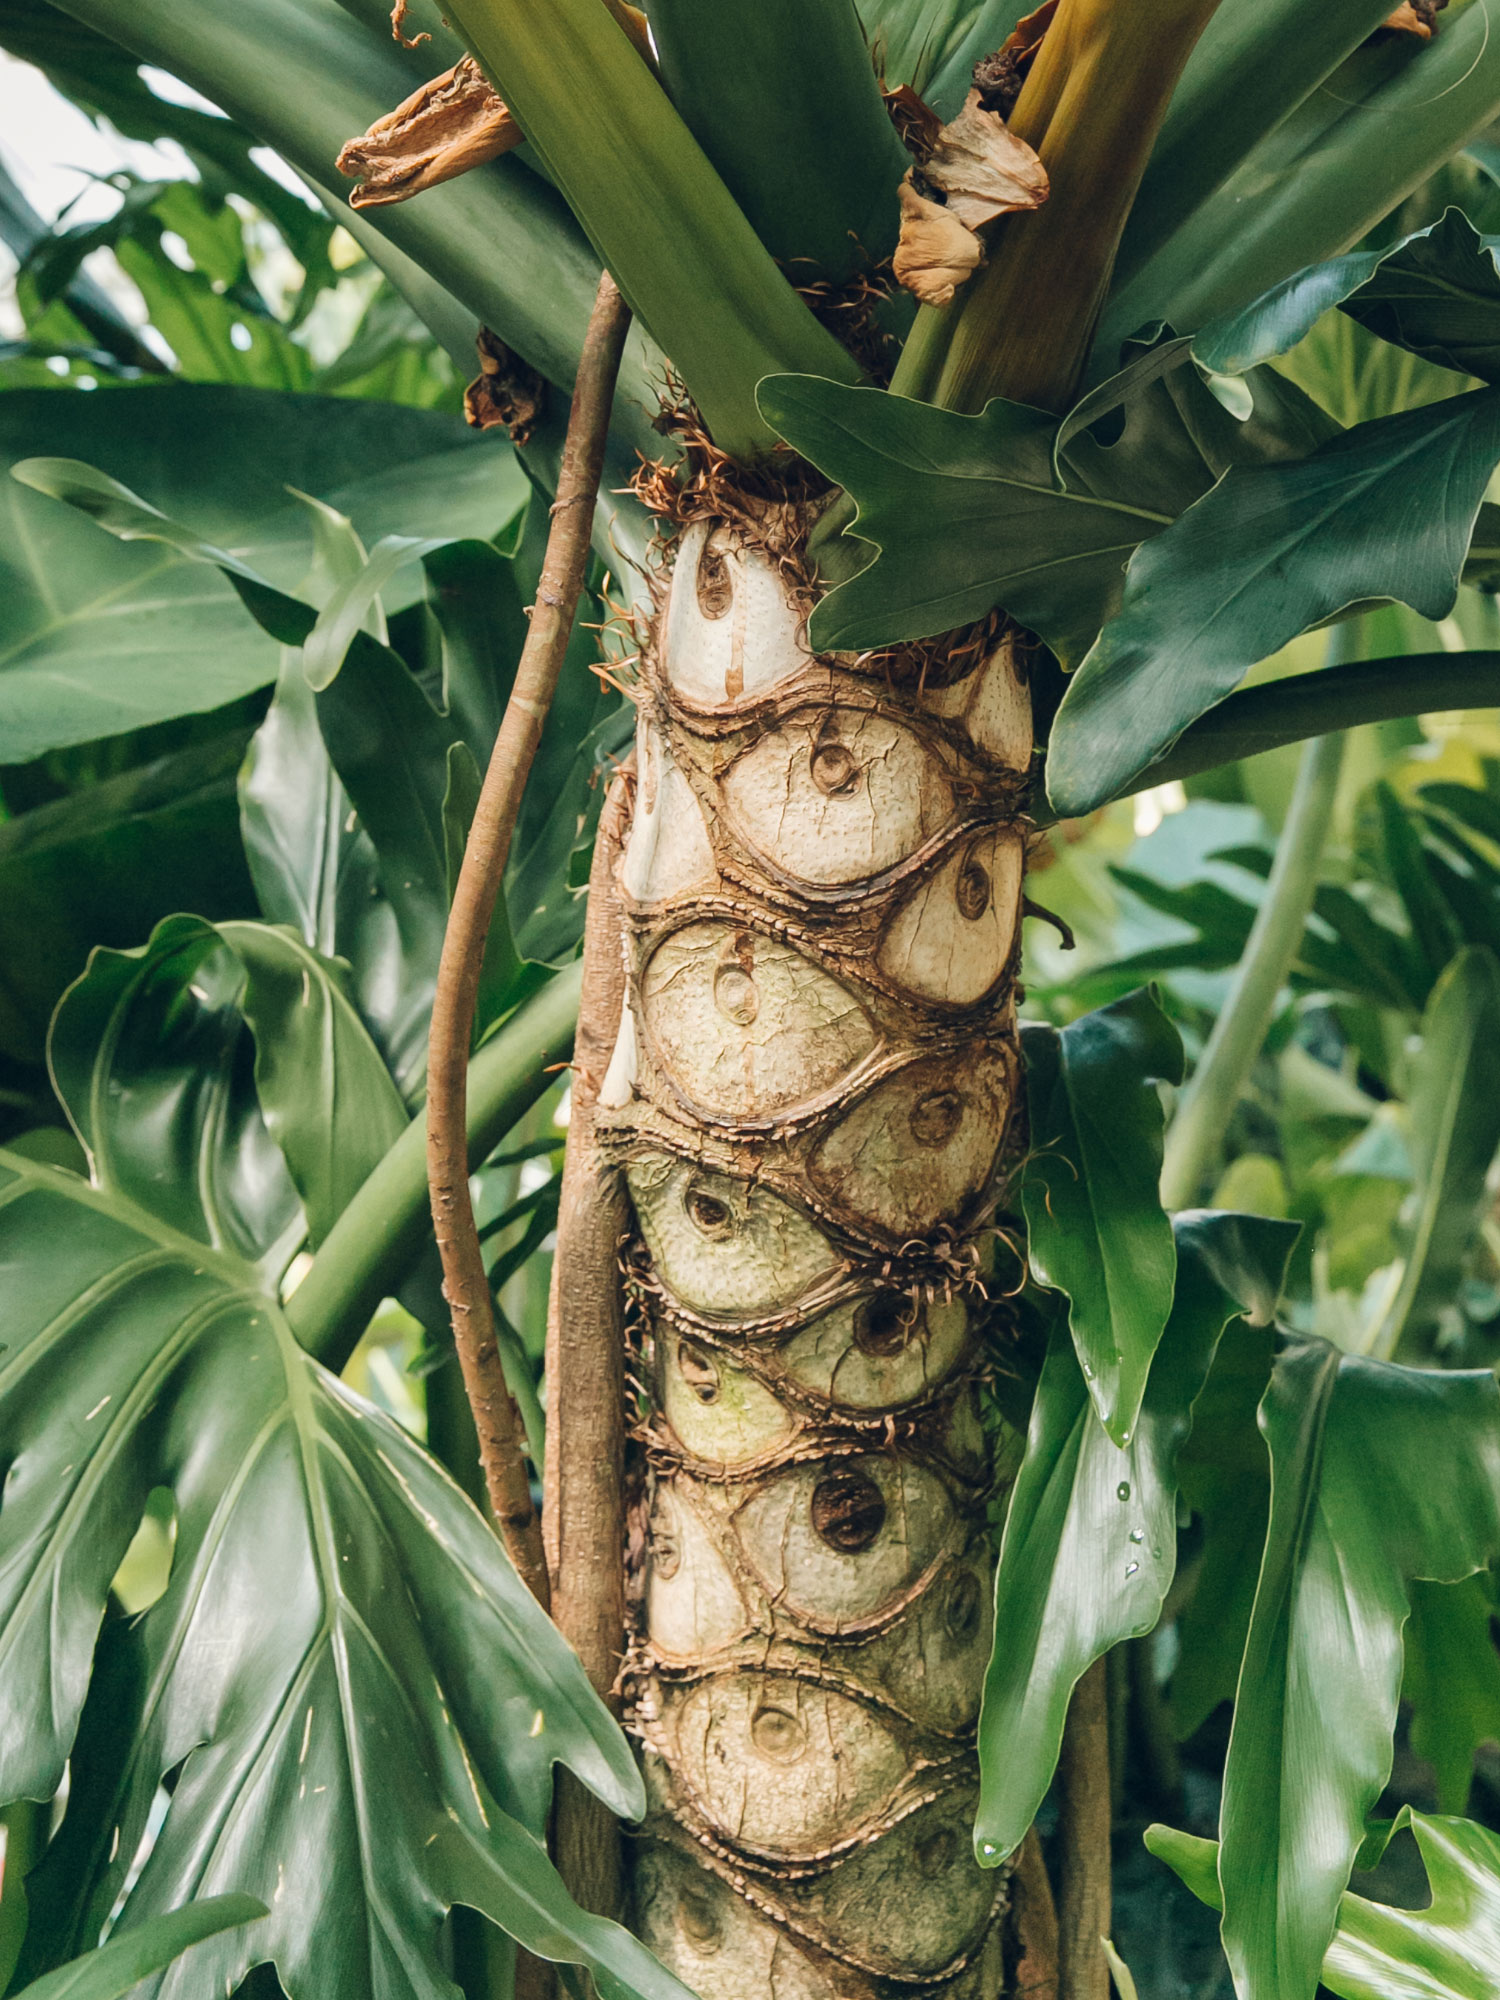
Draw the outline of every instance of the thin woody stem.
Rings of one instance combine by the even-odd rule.
[[[521,1423],[503,1373],[494,1327],[493,1306],[469,1192],[466,1141],[467,1074],[483,953],[526,781],[565,656],[585,573],[613,394],[630,314],[608,273],[601,278],[580,361],[544,563],[529,630],[467,841],[440,960],[429,1041],[427,1130],[429,1186],[433,1218],[460,1365],[476,1425],[488,1493],[499,1532],[520,1576],[544,1606],[551,1601],[547,1569],[521,1447]]]
[[[1110,1972],[1101,1941],[1111,1931],[1111,1806],[1107,1669],[1103,1658],[1092,1665],[1075,1687],[1063,1736],[1058,1772],[1062,1856],[1059,1901],[1059,2000],[1109,2000]]]
[[[547,1380],[558,1387],[551,1404],[544,1495],[544,1531],[553,1584],[553,1619],[578,1654],[595,1690],[615,1712],[626,1625],[624,1471],[626,1389],[624,1304],[618,1257],[631,1220],[619,1169],[602,1158],[595,1136],[596,1100],[618,1031],[625,994],[624,919],[616,876],[631,809],[634,775],[621,771],[611,787],[600,820],[589,889],[567,1149],[561,1189],[546,1360]],[[558,1767],[553,1856],[576,1901],[598,1914],[617,1916],[620,1902],[620,1835],[611,1812],[566,1770]]]

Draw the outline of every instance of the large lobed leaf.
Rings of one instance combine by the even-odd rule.
[[[1500,1835],[1462,1818],[1429,1816],[1406,1805],[1389,1828],[1391,1833],[1410,1827],[1425,1865],[1431,1891],[1430,1905],[1416,1910],[1388,1906],[1345,1892],[1339,1900],[1337,1929],[1320,1969],[1321,1983],[1342,2000],[1491,2000],[1500,1956]],[[1146,1829],[1145,1842],[1205,1904],[1221,1908],[1216,1843],[1158,1825]]]
[[[1031,1415],[1026,1452],[1009,1504],[996,1579],[996,1647],[987,1673],[979,1733],[982,1785],[974,1839],[981,1862],[995,1863],[1018,1846],[1041,1803],[1054,1770],[1071,1691],[1085,1670],[1114,1644],[1154,1628],[1174,1572],[1176,1555],[1176,1460],[1224,1329],[1241,1314],[1269,1319],[1296,1231],[1294,1225],[1226,1213],[1189,1213],[1176,1218],[1177,1281],[1171,1314],[1152,1363],[1140,1414],[1127,1444],[1115,1444],[1100,1424],[1066,1330],[1055,1325]]]
[[[1305,630],[1362,600],[1395,598],[1435,621],[1451,613],[1484,491],[1500,456],[1500,390],[1487,389],[1418,410],[1358,425],[1299,462],[1230,470],[1217,486],[1130,559],[1122,605],[1071,680],[1050,739],[1047,779],[1051,803],[1061,816],[1089,811],[1127,787],[1190,723],[1235,687],[1248,669]]]
[[[1220,1861],[1225,1946],[1242,2000],[1310,2000],[1370,1811],[1388,1778],[1402,1673],[1402,1637],[1413,1581],[1457,1582],[1500,1557],[1500,1391],[1489,1372],[1441,1373],[1403,1368],[1348,1355],[1319,1340],[1286,1339],[1259,1416],[1273,1465],[1269,1527],[1240,1678],[1224,1783]]]
[[[1152,993],[1143,989],[1083,1016],[1061,1030],[1040,1024],[1023,1026],[1030,1142],[1021,1187],[1032,1269],[1038,1280],[1067,1294],[1069,1326],[1099,1419],[1117,1446],[1129,1443],[1155,1349],[1172,1306],[1176,1261],[1172,1229],[1158,1196],[1163,1144],[1163,1114],[1157,1081],[1182,1082],[1182,1042]]]
[[[250,1936],[224,1935],[163,1976],[164,1997],[230,1989],[254,1963],[272,1960],[291,1999],[398,2000],[452,1994],[438,1957],[443,1913],[457,1900],[479,1908],[541,1955],[588,1965],[602,1993],[681,2000],[681,1990],[626,1933],[573,1907],[540,1845],[552,1762],[561,1758],[618,1813],[641,1810],[640,1780],[623,1739],[472,1505],[409,1437],[313,1363],[247,1269],[74,1177],[7,1156],[0,1166],[0,1265],[7,1271],[0,1376],[0,1447],[9,1468],[0,1532],[0,1644],[7,1699],[0,1721],[0,1793],[45,1798],[72,1771],[64,1824],[32,1881],[26,1968],[34,1973],[92,1943],[121,1891],[163,1776],[176,1773],[165,1820],[119,1920],[127,1927],[196,1897],[233,1889],[261,1899],[272,1913]],[[178,1515],[171,1575],[162,1597],[136,1619],[102,1619],[111,1582],[153,1488],[170,1487]]]
[[[996,399],[978,416],[961,415],[897,396],[805,376],[774,376],[760,386],[760,407],[782,436],[852,496],[859,509],[848,535],[879,550],[874,560],[825,595],[813,613],[810,635],[820,649],[873,646],[931,635],[984,615],[997,603],[1044,638],[1066,665],[1076,664],[1118,602],[1125,562],[1134,548],[1166,527],[1235,462],[1296,455],[1329,434],[1329,422],[1298,392],[1264,372],[1253,385],[1250,420],[1232,418],[1205,386],[1182,340],[1144,350],[1062,422],[1042,411]]]

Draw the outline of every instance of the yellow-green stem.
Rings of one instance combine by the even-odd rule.
[[[1118,244],[1152,146],[1181,70],[1219,0],[1160,0],[1150,10],[1118,0],[1062,0],[1011,115],[1010,128],[1036,148],[1048,170],[1052,192],[1040,210],[1004,218],[993,234],[989,261],[952,306],[947,350],[930,399],[944,407],[976,413],[994,396],[1059,411],[1070,403],[1083,371]],[[935,342],[933,331],[924,325],[912,340],[919,352]]]

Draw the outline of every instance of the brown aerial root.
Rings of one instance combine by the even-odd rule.
[[[520,1423],[500,1362],[488,1279],[469,1195],[467,1149],[467,1076],[482,960],[523,791],[563,662],[584,577],[614,389],[630,313],[607,273],[601,279],[581,355],[544,562],[529,629],[466,844],[440,960],[429,1041],[427,1131],[431,1206],[458,1356],[475,1420],[486,1484],[498,1528],[519,1575],[544,1606],[551,1600],[548,1569],[520,1446]]]
[[[473,57],[466,54],[454,67],[426,83],[363,134],[345,143],[336,161],[339,172],[362,183],[350,194],[351,205],[357,209],[398,203],[499,156],[521,144],[525,136],[511,112],[481,72]]]

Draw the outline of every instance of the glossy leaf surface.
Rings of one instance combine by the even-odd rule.
[[[1400,1811],[1390,1831],[1410,1828],[1422,1856],[1432,1895],[1428,1908],[1412,1910],[1374,1902],[1345,1891],[1339,1900],[1337,1929],[1320,1970],[1321,1983],[1342,2000],[1488,2000],[1494,1990],[1494,1968],[1500,1961],[1500,1838],[1491,1830],[1462,1818],[1426,1815],[1408,1806]],[[1157,1824],[1147,1829],[1145,1844],[1204,1902],[1220,1908],[1216,1843]]]
[[[1058,1029],[1038,1024],[1022,1028],[1031,1144],[1021,1185],[1032,1270],[1038,1280],[1067,1294],[1071,1335],[1100,1421],[1117,1446],[1129,1442],[1155,1349],[1172,1306],[1176,1261],[1172,1228],[1157,1195],[1163,1152],[1163,1111],[1156,1081],[1181,1082],[1183,1070],[1182,1042],[1152,993],[1143,989]]]
[[[1295,1232],[1289,1225],[1252,1217],[1198,1212],[1177,1217],[1178,1279],[1172,1312],[1153,1363],[1140,1415],[1128,1446],[1115,1445],[1100,1426],[1066,1330],[1055,1325],[1033,1408],[1024,1461],[1011,1496],[996,1579],[996,1646],[987,1677],[980,1725],[981,1793],[974,1840],[981,1862],[996,1863],[1020,1844],[1052,1777],[1072,1689],[1087,1667],[1120,1640],[1152,1630],[1174,1572],[1176,1551],[1176,1459],[1225,1325],[1242,1313],[1269,1317]]]
[[[783,437],[851,495],[859,509],[848,536],[879,548],[873,562],[824,596],[811,617],[810,636],[820,649],[871,646],[930,635],[982,616],[997,603],[1044,638],[1067,667],[1076,664],[1119,601],[1123,567],[1132,550],[1165,527],[1235,462],[1295,455],[1328,436],[1329,422],[1298,392],[1267,374],[1255,382],[1253,416],[1241,424],[1216,401],[1192,366],[1185,341],[1149,347],[1063,419],[998,398],[973,417],[899,397],[804,376],[774,377],[760,386],[761,407]]]
[[[1500,1556],[1500,1390],[1489,1372],[1440,1373],[1402,1368],[1347,1355],[1323,1341],[1298,1338],[1285,1344],[1260,1413],[1273,1467],[1269,1529],[1240,1680],[1224,1783],[1220,1874],[1225,1894],[1224,1943],[1243,2000],[1310,2000],[1369,1813],[1389,1775],[1411,1581],[1457,1582]]]
[[[639,1812],[641,1784],[623,1739],[473,1507],[413,1441],[312,1362],[244,1269],[76,1179],[8,1156],[0,1167],[0,1253],[8,1271],[0,1410],[10,1481],[3,1526],[5,1715],[0,1723],[0,1788],[6,1797],[50,1795],[69,1759],[73,1782],[65,1822],[32,1883],[26,1969],[36,1972],[89,1944],[118,1895],[163,1773],[180,1766],[164,1824],[120,1920],[127,1926],[233,1884],[273,1912],[254,1934],[224,1937],[161,1982],[168,2000],[234,1985],[251,1965],[271,1958],[292,2000],[336,1990],[344,1997],[449,1994],[438,1951],[442,1913],[456,1899],[479,1907],[541,1954],[587,1964],[605,1994],[681,1995],[628,1934],[573,1907],[540,1846],[551,1762],[562,1758],[618,1812]],[[172,1488],[178,1524],[170,1579],[162,1596],[138,1618],[100,1623],[111,1579],[155,1486]]]
[[[1172,743],[1185,727],[1235,687],[1248,668],[1312,625],[1363,599],[1394,598],[1435,620],[1451,612],[1481,499],[1500,452],[1500,391],[1483,390],[1428,408],[1356,426],[1295,464],[1232,468],[1219,485],[1131,558],[1122,604],[1071,682],[1050,737],[1048,792],[1059,814],[1080,814],[1118,793]]]
[[[1456,373],[1493,381],[1500,373],[1500,271],[1495,240],[1483,237],[1461,210],[1453,207],[1436,223],[1389,248],[1354,252],[1298,272],[1239,313],[1208,327],[1194,339],[1194,351],[1206,367],[1234,374],[1284,353],[1306,336],[1322,313],[1336,305],[1379,337]]]
[[[164,385],[145,395],[112,395],[107,424],[91,398],[48,391],[13,391],[0,406],[0,465],[41,455],[88,460],[285,591],[295,591],[313,558],[307,512],[285,490],[288,484],[336,503],[371,543],[387,532],[492,535],[515,510],[526,490],[507,441],[492,431],[479,438],[453,417],[356,401],[187,385]],[[0,560],[0,728],[11,760],[213,706],[275,679],[277,654],[218,575],[160,544],[122,543],[53,499],[0,476],[0,519],[7,525]],[[420,587],[420,572],[408,569],[407,594]]]
[[[124,2000],[144,1978],[159,1971],[203,1940],[266,1916],[265,1906],[252,1897],[232,1893],[187,1904],[123,1933],[113,1934],[106,1944],[28,1985],[16,2000]]]

